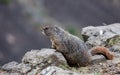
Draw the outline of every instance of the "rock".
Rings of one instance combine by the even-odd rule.
[[[2,66],[2,69],[9,71],[11,70],[14,71],[18,68],[17,67],[18,63],[14,61],[11,62],[6,64]]]
[[[22,75],[19,73],[0,73],[0,75]]]
[[[22,73],[20,73],[18,69],[18,64],[19,66],[18,62],[13,61],[8,63],[4,65],[3,65],[0,71],[0,75],[22,75]]]
[[[116,45],[120,45],[120,35],[115,35],[115,36],[106,40],[106,46],[110,47]]]
[[[57,52],[55,51],[57,50],[51,49],[43,49],[39,50],[32,50],[28,52],[23,56],[22,61],[21,63],[18,63],[14,61],[4,65],[0,68],[0,75],[99,75],[97,74],[103,75],[103,72],[109,74],[107,75],[111,74],[114,75],[115,73],[119,73],[120,66],[120,62],[119,57],[120,59],[120,54],[116,55],[118,57],[116,57],[112,60],[110,60],[106,62],[96,63],[97,62],[98,62],[100,58],[101,60],[101,56],[97,55],[92,59],[95,59],[96,60],[94,65],[91,65],[84,67],[77,68],[71,67],[68,66],[64,58],[61,53]],[[104,56],[103,59],[104,61]],[[108,72],[111,71],[110,73]],[[111,67],[112,66],[114,67]]]
[[[17,65],[17,69],[20,73],[25,74],[32,70],[32,68],[30,64],[19,63],[21,64]]]
[[[52,66],[62,66],[60,65],[66,66],[67,64],[66,60],[65,59],[62,55],[61,53],[57,52],[55,51],[57,50],[51,49],[42,49],[40,50],[32,50],[28,52],[23,56],[22,61],[21,63],[18,63],[14,61],[9,63],[2,66],[0,70],[0,75],[25,75],[23,74],[28,75],[37,75],[37,73],[40,73],[42,69],[46,68],[46,67],[54,65]]]
[[[111,51],[120,53],[120,45],[115,45],[111,47],[110,48]]]
[[[83,72],[80,72],[82,73],[75,71],[77,70],[76,68],[72,70],[69,66],[65,66],[67,65],[66,61],[62,55],[62,54],[53,49],[42,49],[40,50],[32,50],[28,52],[23,56],[22,61],[21,63],[18,63],[14,61],[9,63],[2,66],[0,70],[0,75],[84,75],[84,74],[85,73],[85,75],[94,75],[94,74],[90,73],[92,74],[87,73],[86,69],[82,68],[82,71],[85,71]]]
[[[43,49],[39,50],[32,50],[28,52],[24,55],[21,63],[18,63],[14,61],[7,64],[3,65],[1,70],[0,71],[0,75],[72,75],[70,74],[75,75],[84,75],[81,73],[77,73],[73,71],[66,69],[68,70],[64,70],[65,65],[67,65],[67,64],[64,58],[61,53],[56,52],[56,50],[52,49]],[[59,68],[60,67],[62,68]]]
[[[38,66],[42,69],[48,66],[53,65],[62,65],[60,64],[64,65],[67,65],[67,63],[65,59],[62,55],[61,53],[57,52],[55,51],[57,50],[51,49],[43,49],[39,50],[32,50],[26,53],[22,60],[22,61],[25,65],[26,63],[31,65],[33,67],[40,65]]]
[[[42,71],[38,68],[36,68],[32,69],[29,73],[28,71],[27,75],[41,75],[39,73]]]
[[[50,66],[46,68],[41,71],[40,75],[84,75],[81,73],[77,73],[70,71],[61,69],[61,68],[54,66]],[[89,75],[88,74],[85,74],[85,75]],[[93,74],[89,74],[90,75],[91,75]]]
[[[120,38],[119,40],[120,36],[120,23],[114,23],[116,24],[112,24],[105,26],[96,26],[98,27],[90,26],[86,27],[82,29],[82,33],[83,37],[86,42],[86,43],[90,48],[94,46],[100,45],[101,46],[111,46],[112,44],[112,46],[120,42]]]

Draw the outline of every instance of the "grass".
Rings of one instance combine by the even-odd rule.
[[[80,29],[77,28],[73,26],[68,26],[70,27],[66,27],[66,29],[69,33],[78,37],[83,40],[83,38],[80,32]]]

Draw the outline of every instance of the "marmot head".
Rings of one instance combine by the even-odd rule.
[[[60,29],[63,29],[56,25],[44,25],[42,28],[42,33],[49,37],[54,36],[55,36],[59,35],[62,30]]]

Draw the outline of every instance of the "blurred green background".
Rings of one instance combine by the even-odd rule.
[[[72,34],[80,37],[81,39],[80,33],[82,28],[91,25],[95,26],[99,25],[103,25],[103,23],[107,24],[116,23],[120,22],[120,0],[0,0],[0,65],[2,65],[10,61],[16,61],[20,62],[20,60],[25,53],[26,52],[32,49],[50,48],[50,42],[48,38],[42,35],[39,29],[40,26],[44,24],[50,24],[54,25],[55,24],[60,25]]]

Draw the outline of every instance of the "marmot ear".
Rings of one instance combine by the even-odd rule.
[[[53,25],[56,27],[58,27],[58,25]]]

